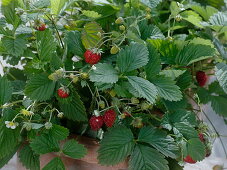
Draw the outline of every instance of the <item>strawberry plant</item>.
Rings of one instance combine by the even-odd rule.
[[[100,140],[98,155],[99,164],[106,166],[115,165],[123,161],[128,161],[128,168],[132,170],[165,170],[177,168],[181,169],[185,163],[195,163],[202,160],[211,153],[211,131],[203,121],[199,119],[198,113],[206,115],[201,106],[210,102],[215,112],[225,118],[227,114],[226,104],[227,100],[227,67],[226,62],[227,56],[226,47],[227,15],[221,10],[227,8],[224,2],[217,3],[209,1],[197,1],[135,0],[124,1],[118,0],[109,0],[105,2],[82,0],[2,0],[1,10],[3,15],[0,19],[0,32],[1,36],[0,53],[3,58],[0,62],[4,72],[0,79],[0,167],[4,166],[17,151],[20,162],[28,169],[40,169],[40,155],[56,152],[58,156],[49,162],[43,169],[47,170],[56,169],[66,169],[61,159],[63,155],[78,160],[87,154],[87,148],[72,138],[72,134],[83,135]],[[208,80],[211,75],[215,75],[215,80],[209,85]],[[3,59],[8,65],[3,65]],[[20,67],[14,67],[19,63]]]

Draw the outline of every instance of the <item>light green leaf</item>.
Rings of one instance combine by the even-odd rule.
[[[7,53],[15,56],[20,56],[25,52],[23,51],[27,48],[26,45],[26,41],[24,37],[22,36],[14,37],[16,38],[6,37],[5,36],[0,40],[2,41],[2,45],[4,46],[7,51]]]
[[[44,30],[46,31],[37,31],[36,34],[37,49],[39,58],[44,61],[49,61],[51,57],[55,51],[56,49],[56,42],[52,34],[52,31],[49,29]]]
[[[130,129],[129,129],[124,126],[119,126],[117,127],[111,128],[105,135],[102,141],[101,142],[100,147],[98,151],[98,159],[100,164],[103,165],[114,165],[119,163],[125,159],[130,155],[132,151],[134,146],[134,143],[133,138],[134,140],[133,134]]]
[[[51,13],[57,15],[59,14],[61,10],[64,6],[65,4],[68,0],[50,0],[51,4],[51,8],[50,6],[51,10]]]
[[[227,26],[227,14],[223,12],[218,12],[216,13],[209,18],[209,22],[211,23],[211,25],[215,26],[213,25],[222,26]]]
[[[170,78],[168,77],[157,77],[151,81],[156,87],[158,92],[158,95],[166,100],[173,101],[180,101],[182,98],[182,92],[181,92],[179,87],[175,84],[177,83]]]
[[[97,12],[88,10],[84,10],[83,9],[82,14],[90,18],[98,18],[102,16],[102,15]]]
[[[130,45],[125,47],[126,48],[122,50],[118,53],[117,58],[117,66],[118,66],[121,73],[129,72],[131,71],[139,68],[146,65],[147,64],[149,59],[148,56],[149,54],[147,49],[146,46],[143,45],[138,43],[131,43]]]
[[[83,57],[85,50],[82,44],[81,37],[81,33],[78,31],[71,31],[67,33],[65,39],[65,43],[66,41],[69,52],[71,52],[75,55],[82,57]]]
[[[156,49],[152,45],[148,43],[147,45],[149,53],[149,62],[147,64],[145,68],[147,79],[150,80],[154,77],[160,72],[161,68],[161,61],[160,56]]]
[[[67,138],[69,134],[69,130],[66,128],[62,126],[54,124],[50,130],[49,131],[49,135],[56,139],[57,140],[63,140]]]
[[[191,8],[192,9],[198,13],[203,17],[205,21],[209,21],[208,20],[210,17],[211,16],[219,11],[215,8],[210,6],[208,6],[204,7],[199,5],[192,5]]]
[[[64,145],[63,150],[62,152],[66,155],[70,157],[75,159],[79,159],[85,156],[87,152],[87,149],[83,146],[85,145],[80,144],[75,140],[68,140]]]
[[[172,69],[168,70],[162,70],[160,73],[160,75],[164,75],[165,77],[169,77],[173,80],[174,80],[185,72],[187,70],[177,70]]]
[[[142,3],[151,8],[155,8],[158,4],[162,2],[162,0],[140,0]]]
[[[187,151],[188,155],[190,155],[191,156],[193,160],[198,161],[200,161],[204,159],[205,157],[206,152],[205,150],[205,146],[198,138],[196,139],[192,139],[188,140],[187,145]]]
[[[96,47],[96,48],[102,43],[101,38],[103,38],[98,35],[99,31],[101,34],[103,31],[101,27],[98,23],[94,22],[89,22],[91,23],[87,23],[84,27],[84,28],[82,32],[82,42],[85,48],[87,49]]]
[[[65,170],[65,167],[61,159],[62,158],[56,157],[52,159],[42,170]]]
[[[139,133],[138,139],[140,142],[144,142],[149,144],[166,156],[169,157],[174,158],[174,159],[178,157],[179,152],[179,148],[176,144],[173,138],[169,136],[168,137],[166,132],[159,129],[156,129],[152,127],[145,127],[141,129]]]
[[[42,101],[49,100],[53,95],[55,87],[55,82],[50,80],[46,74],[40,74],[33,76],[28,82],[25,88],[25,94],[31,98],[33,100]]]
[[[215,74],[220,85],[222,87],[226,94],[227,94],[227,64],[223,63],[218,63],[215,68]]]
[[[132,170],[169,170],[168,163],[168,161],[163,158],[165,157],[156,150],[150,147],[144,145],[138,144],[135,148],[130,158],[129,165],[129,169]]]
[[[56,139],[51,136],[47,134],[43,134],[41,135],[36,137],[31,141],[30,145],[33,151],[37,154],[45,154],[51,152],[58,152],[60,150],[59,145],[57,141],[57,139]]]
[[[87,121],[86,109],[85,108],[82,101],[81,101],[80,97],[75,90],[71,93],[72,99],[71,98],[70,102],[65,102],[61,100],[59,100],[59,105],[65,116],[69,119],[76,121]]]
[[[21,151],[20,149],[19,156],[20,161],[27,169],[34,170],[40,170],[40,162],[39,155],[35,154],[31,149],[29,145],[25,145]]]
[[[6,121],[11,121],[16,115],[18,113],[12,110],[8,109],[4,111],[3,112],[3,117],[4,118],[0,119],[0,159],[1,159],[6,156],[15,149],[15,147],[19,144],[20,136],[20,128],[18,127],[15,129],[11,129],[6,127],[5,122]]]
[[[116,69],[114,69],[112,65],[105,63],[99,63],[95,65],[96,68],[91,71],[90,74],[90,80],[93,82],[112,83],[116,83],[118,80],[118,73]]]
[[[184,47],[176,57],[176,63],[180,65],[189,65],[193,63],[210,57],[214,55],[215,50],[209,46],[207,45],[187,44],[189,45],[185,45]]]
[[[203,27],[200,23],[202,20],[203,19],[199,16],[200,15],[191,10],[186,10],[188,11],[185,11],[181,13],[180,14],[182,18],[183,19],[187,21],[200,28],[204,28]]]
[[[156,98],[157,98],[157,88],[150,82],[149,81],[139,77],[133,76],[128,76],[129,83],[131,84],[133,88],[137,91],[140,96],[146,99],[151,103],[154,103]]]
[[[2,105],[8,102],[11,98],[13,90],[12,84],[8,81],[6,76],[2,77],[0,75],[0,90],[1,88],[0,93],[0,105]]]

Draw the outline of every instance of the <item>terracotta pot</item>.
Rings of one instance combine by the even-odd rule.
[[[74,137],[69,137],[75,139],[86,147],[88,151],[87,155],[83,158],[78,160],[69,158],[70,157],[62,156],[61,158],[65,165],[66,169],[67,170],[127,170],[128,165],[128,161],[125,161],[117,165],[113,166],[102,166],[98,164],[97,155],[98,157],[97,151],[99,147],[97,140],[90,138],[82,136],[72,136]],[[40,163],[41,169],[49,162],[55,157],[57,157],[57,154],[55,153],[47,153],[49,154],[45,154],[40,157]],[[19,170],[25,170],[25,168],[23,168],[21,164],[18,166]]]

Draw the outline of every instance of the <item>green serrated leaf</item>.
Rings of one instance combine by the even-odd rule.
[[[63,149],[63,153],[68,156],[75,159],[79,159],[85,156],[87,152],[87,149],[83,146],[85,145],[80,144],[75,140],[68,140],[64,145]]]
[[[211,106],[216,113],[222,116],[223,116],[227,117],[227,109],[226,104],[227,100],[227,96],[212,96],[209,98],[211,101]]]
[[[191,10],[186,10],[188,11],[185,11],[181,13],[180,14],[182,18],[183,19],[187,21],[200,28],[204,28],[203,27],[200,23],[202,20],[203,19],[199,16],[200,15]]]
[[[51,58],[56,49],[56,43],[54,38],[52,34],[52,31],[49,29],[44,30],[46,31],[37,31],[36,34],[37,49],[38,53],[39,59],[43,61],[49,61]]]
[[[7,51],[7,53],[15,56],[20,56],[25,52],[23,51],[27,48],[26,43],[27,43],[24,37],[20,36],[13,38],[4,36],[1,40],[2,41],[2,45],[4,46]]]
[[[57,141],[57,139],[56,139],[51,136],[47,134],[43,134],[41,135],[36,137],[31,141],[30,145],[33,151],[37,154],[45,154],[51,152],[58,152],[60,150],[59,145]]]
[[[160,75],[164,75],[165,77],[169,77],[173,80],[174,80],[184,73],[185,73],[186,70],[177,70],[171,69],[169,70],[162,70],[160,73]]]
[[[105,63],[99,63],[95,65],[96,68],[91,71],[90,74],[90,80],[93,82],[112,83],[116,83],[118,80],[118,73],[116,69],[114,69],[112,65]]]
[[[147,49],[146,46],[143,45],[138,43],[131,43],[130,45],[125,47],[126,48],[122,50],[118,53],[117,58],[117,66],[118,66],[121,73],[129,72],[131,71],[139,68],[146,65],[147,64],[149,59],[148,56],[149,54]]]
[[[189,65],[193,63],[210,57],[214,55],[215,50],[209,46],[208,45],[204,45],[188,44],[189,45],[185,45],[184,47],[176,57],[176,59],[175,60],[178,65]]]
[[[18,150],[20,146],[19,144],[18,146],[17,146],[11,151],[9,151],[9,153],[7,155],[0,159],[0,168],[3,168],[12,158],[16,153]]]
[[[66,41],[69,52],[73,53],[73,54],[78,56],[83,57],[83,55],[85,51],[84,46],[82,44],[81,37],[81,33],[78,31],[72,31],[67,33],[65,39],[66,37],[65,41]]]
[[[102,37],[101,38],[98,34],[99,32],[101,33],[103,32],[101,27],[100,26],[100,25],[95,22],[89,22],[91,23],[87,23],[84,27],[83,31],[82,32],[82,42],[85,48],[87,49],[96,47],[97,48],[99,44],[103,43],[101,42],[103,41],[100,41]]]
[[[183,90],[187,88],[191,85],[192,81],[192,75],[190,71],[188,70],[186,71],[175,80],[177,80],[176,85],[180,87],[181,90]]]
[[[151,81],[156,87],[158,92],[158,95],[166,100],[173,101],[180,101],[182,98],[182,94],[179,87],[176,85],[175,80],[174,82],[171,78],[167,77],[157,77]]]
[[[56,139],[57,140],[63,140],[67,138],[69,134],[69,130],[66,128],[62,126],[54,124],[50,130],[49,131],[49,135]]]
[[[86,109],[85,108],[82,101],[81,101],[80,97],[75,90],[71,94],[72,100],[71,98],[70,102],[66,102],[59,100],[59,104],[61,109],[66,117],[69,119],[76,121],[87,121]]]
[[[8,102],[11,98],[13,90],[12,85],[9,81],[8,81],[6,76],[2,77],[0,75],[0,90],[1,88],[0,93],[0,105],[2,105]]]
[[[149,53],[149,61],[146,66],[145,68],[147,79],[150,80],[154,77],[160,72],[161,68],[161,61],[160,56],[156,49],[149,43],[147,45]]]
[[[140,0],[141,2],[151,8],[155,8],[158,4],[162,2],[162,0]]]
[[[40,170],[40,164],[39,155],[35,154],[31,149],[29,145],[25,145],[23,148],[23,149],[20,150],[19,155],[20,162],[28,169],[33,170]]]
[[[160,152],[166,156],[169,157],[173,158],[177,158],[177,157],[179,153],[179,148],[176,144],[173,138],[169,136],[168,137],[166,132],[159,129],[156,129],[152,127],[145,127],[140,130],[138,138],[139,141],[144,142],[149,144],[155,148]]]
[[[39,75],[34,75],[28,82],[25,88],[25,94],[31,98],[33,100],[42,101],[49,100],[53,95],[55,87],[55,82],[50,80],[46,74],[37,74]]]
[[[50,6],[51,10],[51,13],[57,15],[59,14],[61,10],[64,6],[65,4],[68,0],[50,0],[51,4],[51,8]]]
[[[157,88],[150,82],[149,81],[139,77],[133,76],[128,76],[128,80],[129,82],[138,94],[142,97],[146,99],[151,103],[154,103],[156,98],[157,98]]]
[[[188,155],[190,155],[191,156],[193,160],[198,161],[200,161],[204,159],[205,157],[206,152],[205,147],[205,145],[197,138],[193,139],[188,140],[187,145],[187,151]]]
[[[62,161],[61,158],[57,157],[53,158],[42,170],[65,170],[65,166]]]
[[[172,101],[163,100],[164,104],[168,111],[174,112],[175,111],[185,109],[187,107],[188,103],[187,99],[184,97],[183,96],[182,100],[174,102],[176,101],[174,101],[170,102]]]
[[[102,15],[97,12],[88,10],[83,10],[82,13],[84,15],[87,17],[92,18],[98,18],[102,16]]]
[[[189,124],[185,122],[181,122],[177,123],[174,123],[174,127],[173,130],[176,135],[180,134],[179,133],[183,135],[184,137],[188,139],[193,138],[199,137],[198,136],[198,132]]]
[[[215,74],[220,85],[222,87],[226,94],[227,94],[227,64],[223,63],[218,63],[215,68]]]
[[[103,165],[114,165],[119,163],[125,159],[130,155],[132,151],[134,146],[134,142],[133,140],[134,138],[132,133],[130,129],[129,129],[124,126],[119,126],[109,129],[109,130],[105,135],[102,141],[101,142],[100,147],[98,151],[98,159],[100,164]]]
[[[168,161],[163,158],[165,157],[156,150],[150,147],[139,144],[138,144],[135,148],[130,158],[129,165],[129,169],[132,170],[169,170],[168,163]]]

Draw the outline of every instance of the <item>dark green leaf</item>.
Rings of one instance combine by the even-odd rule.
[[[227,64],[223,63],[218,63],[215,68],[215,74],[220,85],[226,93],[227,95]]]
[[[118,80],[118,74],[117,70],[114,69],[112,65],[104,63],[100,63],[95,65],[96,69],[93,69],[90,73],[90,80],[93,82],[112,83],[116,83]]]
[[[85,156],[87,152],[87,149],[83,146],[85,145],[80,144],[75,140],[68,140],[64,145],[63,149],[63,153],[68,156],[75,159],[79,159]]]
[[[102,141],[100,147],[98,151],[99,155],[98,156],[99,163],[102,165],[114,165],[119,163],[129,156],[130,155],[132,151],[134,146],[134,142],[133,140],[134,138],[132,133],[131,130],[123,126],[120,126],[109,129],[109,130],[105,135]]]
[[[59,157],[56,157],[52,159],[42,170],[65,170],[65,167],[62,161]]]
[[[183,135],[184,137],[188,139],[193,138],[194,138],[198,137],[198,133],[190,124],[183,122],[179,122],[181,123],[174,123],[174,127],[173,130],[176,135],[180,134],[179,133]]]
[[[133,76],[129,76],[128,78],[129,82],[140,96],[148,100],[149,102],[154,103],[157,96],[157,90],[155,86],[153,86],[155,85],[149,82],[149,81],[139,77]]]
[[[13,90],[11,83],[8,81],[6,76],[2,77],[0,75],[0,90],[1,88],[0,93],[0,105],[2,105],[8,102],[11,98]]]
[[[3,168],[11,159],[16,153],[18,151],[19,145],[17,146],[5,156],[4,157],[0,159],[0,168]]]
[[[69,130],[66,128],[62,126],[58,125],[55,125],[55,123],[49,131],[49,135],[56,139],[57,140],[63,140],[67,138],[69,134]]]
[[[190,155],[191,156],[193,160],[198,161],[200,161],[204,159],[205,157],[206,152],[205,150],[205,146],[197,137],[196,139],[192,139],[188,140],[187,145],[187,151],[188,155]]]
[[[53,95],[55,87],[55,82],[50,80],[46,74],[40,74],[33,76],[28,82],[25,88],[25,94],[31,98],[33,100],[42,101],[49,100]]]
[[[139,68],[146,65],[147,64],[149,59],[148,56],[149,54],[147,49],[146,46],[143,45],[138,43],[131,43],[130,45],[125,47],[125,49],[123,49],[118,53],[117,58],[117,66],[118,66],[121,73],[129,72],[131,71]]]
[[[169,163],[165,160],[163,155],[158,152],[158,151],[150,147],[138,144],[135,148],[130,158],[129,165],[129,169],[134,170],[167,170],[169,169],[167,164]]]
[[[20,161],[27,169],[34,170],[40,170],[40,164],[39,155],[35,154],[31,149],[29,145],[25,145],[21,151],[20,149],[19,156]]]
[[[176,85],[180,87],[182,91],[183,90],[187,88],[191,85],[192,81],[192,77],[191,72],[187,70],[188,71],[186,71],[175,80],[177,80]]]

